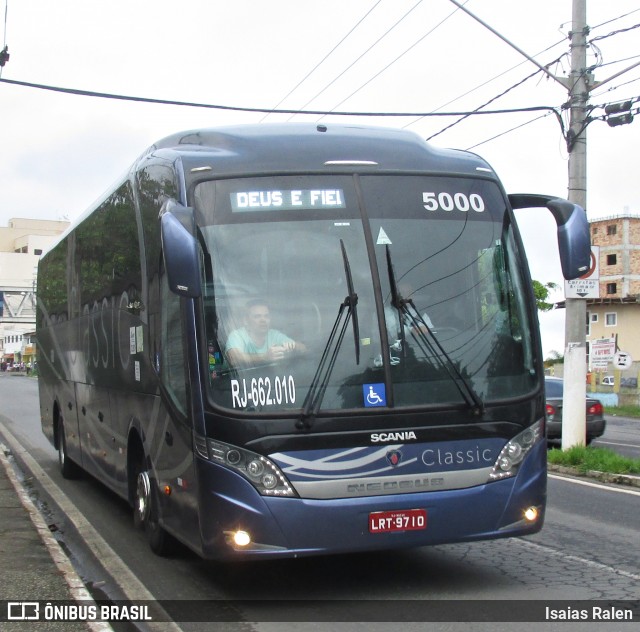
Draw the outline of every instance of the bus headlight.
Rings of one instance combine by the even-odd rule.
[[[540,420],[514,437],[504,446],[497,459],[490,473],[490,480],[498,480],[513,476],[517,473],[520,465],[526,456],[536,443],[541,439],[544,428],[543,420]]]
[[[249,480],[259,493],[266,496],[293,497],[298,496],[279,467],[269,459],[263,456],[247,450],[209,439],[207,442],[208,456],[210,460],[224,465],[237,472]]]
[[[259,477],[263,473],[265,468],[263,463],[258,459],[252,459],[247,466],[247,472],[253,477]]]

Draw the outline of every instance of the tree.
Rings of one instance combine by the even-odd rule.
[[[558,284],[551,282],[544,284],[534,279],[532,282],[537,309],[544,312],[553,310],[554,304],[547,301],[550,291],[558,288]]]
[[[548,357],[544,360],[544,364],[545,368],[548,368],[555,364],[560,364],[564,363],[564,356],[559,352],[555,350],[551,350]]]

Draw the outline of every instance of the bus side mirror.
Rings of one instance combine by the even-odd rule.
[[[164,263],[170,290],[183,297],[194,298],[201,296],[201,278],[199,264],[198,246],[195,237],[185,226],[189,219],[193,223],[193,216],[191,210],[172,201],[166,207],[161,217],[161,235]]]
[[[556,220],[557,228],[559,250],[563,275],[567,280],[576,279],[588,272],[590,267],[591,249],[589,226],[585,211],[579,206],[565,200],[556,198],[548,202],[547,206]]]
[[[591,251],[589,224],[584,209],[577,205],[566,200],[544,195],[513,194],[508,196],[512,208],[546,207],[550,210],[558,226],[557,231],[558,243],[561,265],[564,278],[568,280],[576,279],[587,273],[590,267]]]

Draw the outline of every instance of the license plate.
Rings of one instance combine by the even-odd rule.
[[[372,533],[382,533],[406,531],[426,529],[427,523],[427,512],[423,509],[413,509],[411,510],[404,510],[380,512],[374,512],[369,514],[369,531]]]

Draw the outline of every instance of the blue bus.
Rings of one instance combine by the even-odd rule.
[[[411,547],[531,534],[543,527],[546,490],[546,456],[543,366],[535,299],[513,208],[542,207],[554,214],[564,277],[577,278],[589,268],[590,246],[586,212],[567,201],[544,195],[507,195],[492,168],[475,154],[433,148],[410,131],[344,125],[284,124],[187,131],[164,138],[143,153],[120,183],[94,206],[42,258],[39,265],[37,339],[42,430],[58,451],[61,473],[70,478],[85,470],[131,503],[135,524],[144,529],[154,552],[165,554],[177,540],[205,558],[232,559],[287,557]]]

